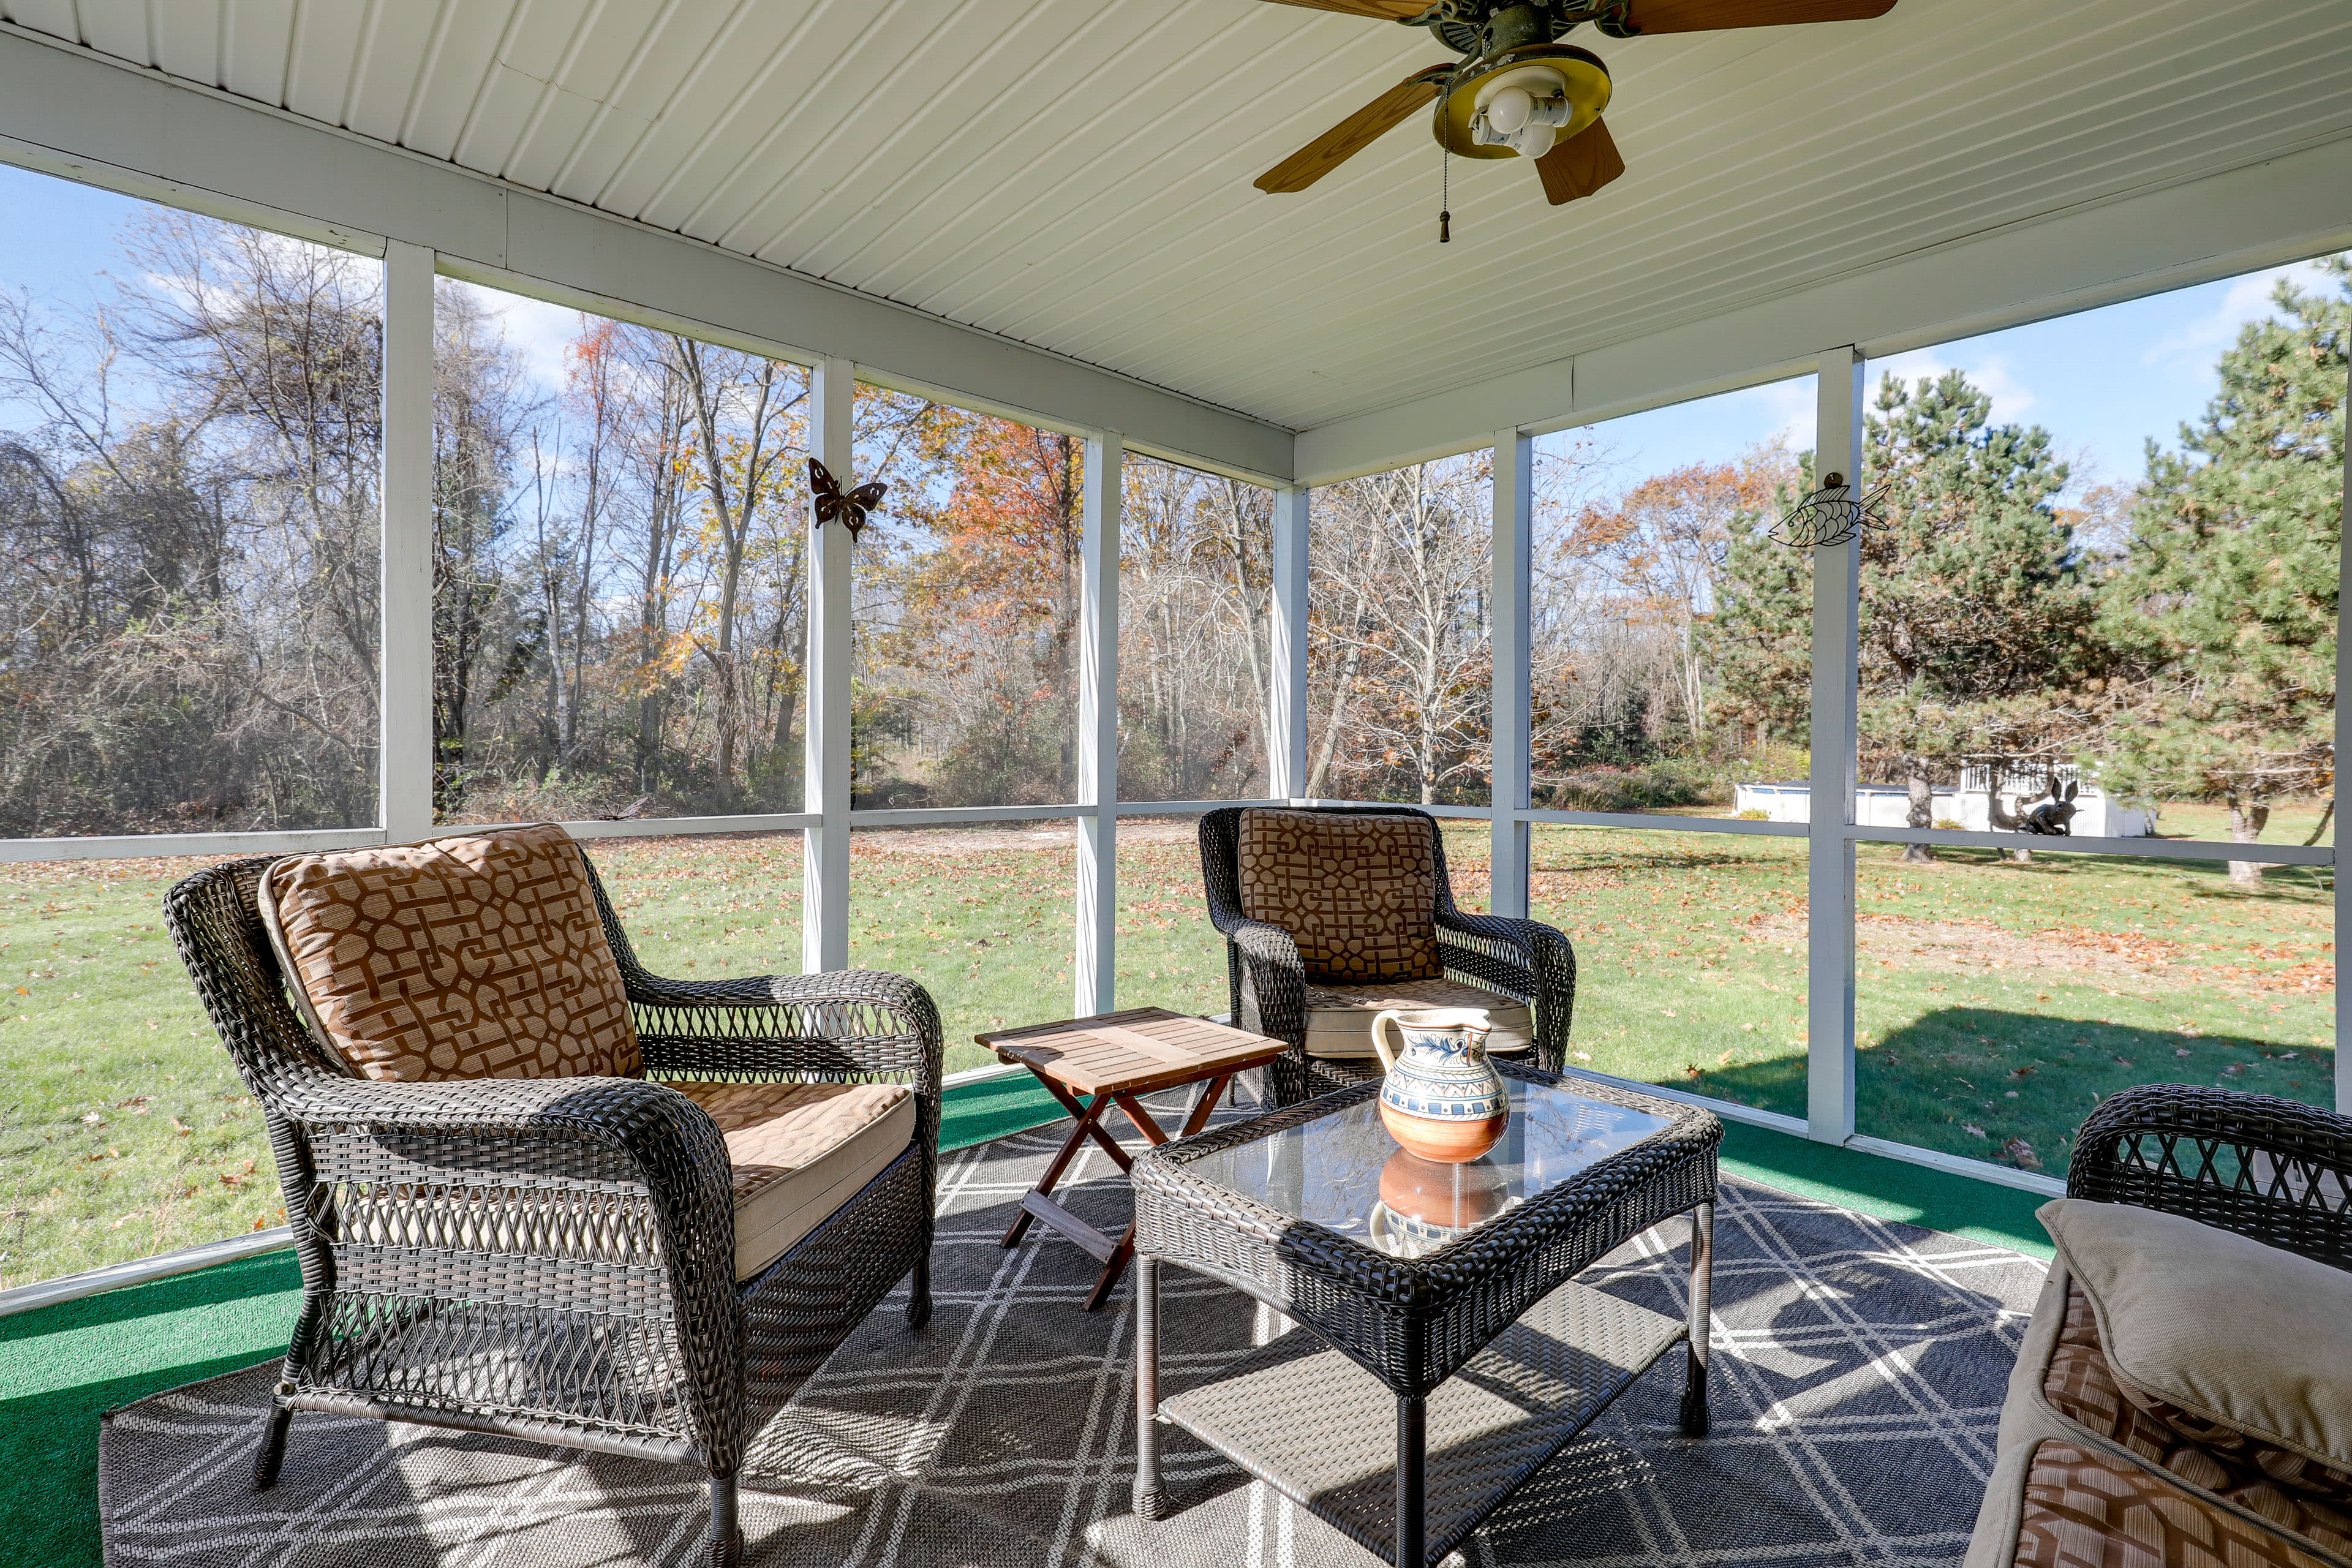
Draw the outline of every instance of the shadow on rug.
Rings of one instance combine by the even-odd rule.
[[[1726,1180],[1718,1208],[1711,1437],[1679,1436],[1680,1357],[1668,1356],[1497,1514],[1452,1560],[1477,1564],[1935,1564],[1960,1560],[1987,1472],[2005,1381],[2042,1268],[2024,1257]],[[1100,1314],[1079,1310],[1097,1264],[1050,1233],[1004,1252],[996,1239],[1062,1136],[1050,1127],[945,1157],[932,1321],[919,1334],[905,1329],[901,1296],[886,1302],[761,1436],[780,1473],[745,1484],[743,1520],[750,1563],[929,1568],[1101,1564],[1106,1568],[1367,1568],[1378,1559],[1175,1431],[1164,1438],[1165,1470],[1184,1508],[1156,1525],[1129,1513],[1132,1321],[1124,1288]],[[100,1436],[100,1503],[109,1563],[431,1565],[677,1563],[693,1560],[705,1524],[705,1488],[681,1468],[371,1420],[299,1415],[280,1484],[257,1496],[245,1483],[275,1363],[154,1395],[110,1415]],[[1261,1341],[1284,1326],[1245,1296],[1171,1269],[1162,1281],[1163,1384],[1181,1390],[1218,1349]],[[1626,1245],[1581,1279],[1673,1316],[1683,1313],[1683,1221]],[[1127,1191],[1106,1158],[1090,1149],[1069,1205],[1113,1234],[1126,1222]]]

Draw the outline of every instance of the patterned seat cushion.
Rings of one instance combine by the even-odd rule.
[[[737,1279],[746,1280],[781,1256],[905,1152],[914,1136],[917,1105],[911,1089],[898,1084],[679,1082],[668,1084],[709,1111],[725,1139],[731,1168],[735,1223]]]
[[[1305,1052],[1310,1057],[1342,1059],[1375,1058],[1370,1025],[1381,1012],[1391,1009],[1483,1008],[1495,1025],[1487,1042],[1489,1052],[1510,1054],[1526,1051],[1532,1045],[1530,1008],[1523,1002],[1450,979],[1441,978],[1367,986],[1308,986]]]
[[[2102,1352],[2119,1388],[2161,1423],[2208,1447],[2237,1436],[2242,1450],[2271,1449],[2303,1457],[2309,1473],[2352,1473],[2352,1273],[2176,1214],[2127,1205],[2064,1199],[2043,1205],[2039,1215],[2097,1320]]]
[[[1429,821],[1410,816],[1338,815],[1301,810],[1252,808],[1242,813],[1236,857],[1244,916],[1282,928],[1297,941],[1309,983],[1357,986],[1430,979],[1441,975],[1434,920],[1438,860]]]
[[[260,885],[260,910],[297,1002],[322,1046],[362,1078],[396,1081],[641,1074],[643,1059],[622,976],[604,932],[581,849],[559,826],[545,824],[515,829],[454,835],[414,844],[288,858],[270,866]]]
[[[2231,1500],[2284,1529],[2294,1531],[2336,1552],[2352,1555],[2352,1475],[2315,1463],[2304,1456],[2257,1442],[2242,1433],[2198,1421],[2171,1406],[2153,1410],[2117,1384],[2103,1351],[2092,1302],[2079,1283],[2069,1281],[2064,1317],[2044,1376],[2042,1395],[2053,1410],[2177,1477]]]
[[[2034,1447],[2025,1482],[2024,1504],[2011,1563],[2015,1568],[2336,1568],[2326,1560],[2203,1500],[2167,1479],[2163,1472],[2137,1466],[2086,1445],[2043,1438]]]

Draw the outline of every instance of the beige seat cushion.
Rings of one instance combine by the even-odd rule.
[[[737,1279],[747,1279],[772,1263],[840,1206],[906,1150],[916,1133],[916,1100],[910,1088],[895,1084],[678,1082],[667,1084],[703,1107],[719,1126],[732,1167]]]
[[[1495,1026],[1487,1042],[1489,1052],[1517,1053],[1532,1046],[1531,1010],[1526,1004],[1465,984],[1442,977],[1382,985],[1307,987],[1307,1055],[1329,1058],[1368,1058],[1377,1056],[1372,1041],[1371,1022],[1383,1010],[1447,1007],[1471,1007],[1486,1009]]]
[[[2073,1279],[2088,1298],[2109,1368],[2125,1394],[2174,1426],[2185,1417],[2218,1426],[2337,1469],[2352,1465],[2352,1274],[2180,1216],[2133,1206],[2065,1198],[2038,1211]]]
[[[302,1012],[323,1047],[363,1078],[397,1081],[640,1074],[643,1060],[623,981],[598,916],[587,869],[578,847],[559,826],[545,824],[520,828],[452,835],[414,844],[288,858],[270,866],[258,890],[261,914]]]
[[[1433,829],[1425,818],[1402,816],[1337,816],[1304,810],[1255,808],[1243,811],[1236,856],[1244,916],[1283,928],[1296,940],[1309,983],[1357,985],[1432,978],[1441,973],[1434,926],[1437,868]]]

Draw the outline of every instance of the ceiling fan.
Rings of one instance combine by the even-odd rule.
[[[1558,40],[1584,23],[1610,37],[1877,18],[1892,9],[1896,0],[1275,0],[1281,3],[1425,28],[1461,58],[1420,69],[1259,177],[1255,188],[1276,194],[1301,192],[1425,106],[1435,103],[1432,132],[1447,153],[1475,158],[1526,157],[1533,162],[1547,200],[1555,205],[1591,195],[1625,172],[1623,163],[1601,117],[1612,96],[1610,72],[1597,55]]]

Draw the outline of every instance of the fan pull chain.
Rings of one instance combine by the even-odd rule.
[[[1441,206],[1439,240],[1441,244],[1450,243],[1450,147],[1441,145]]]

